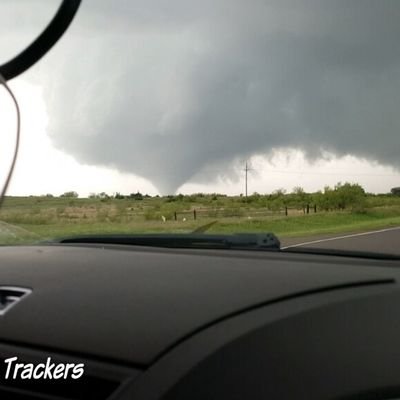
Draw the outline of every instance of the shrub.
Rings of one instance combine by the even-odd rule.
[[[60,197],[69,198],[78,198],[78,193],[74,191],[70,191],[66,192],[60,195]]]

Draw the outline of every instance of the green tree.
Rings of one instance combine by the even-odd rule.
[[[365,192],[361,185],[357,184],[352,184],[347,182],[343,184],[339,183],[335,186],[335,190],[337,193],[338,208],[343,209],[349,208],[353,211],[361,211],[365,209],[366,196]]]
[[[66,192],[60,195],[60,197],[71,198],[78,198],[78,193],[75,191],[70,191]]]
[[[135,193],[131,193],[129,196],[129,198],[131,198],[135,200],[143,200],[143,196],[139,191]]]
[[[366,201],[366,195],[364,189],[358,184],[352,184],[347,182],[343,184],[340,181],[333,189],[328,186],[324,187],[324,192],[322,196],[320,196],[320,207],[326,210],[333,210],[337,209],[341,210],[350,209],[353,211],[363,211],[365,207]]]
[[[293,188],[291,195],[291,203],[296,206],[299,207],[305,208],[306,206],[309,202],[309,195],[305,192],[303,188],[299,186],[297,186]]]

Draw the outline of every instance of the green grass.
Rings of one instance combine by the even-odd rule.
[[[400,225],[400,204],[381,205],[368,208],[362,213],[353,213],[349,211],[335,212],[320,212],[303,215],[301,211],[290,211],[288,216],[270,213],[260,213],[261,208],[254,209],[247,204],[243,204],[243,199],[237,198],[219,199],[219,206],[226,210],[231,209],[235,203],[242,204],[238,216],[232,217],[221,215],[213,216],[213,211],[206,214],[198,213],[198,219],[194,222],[191,210],[205,208],[211,210],[209,198],[203,203],[197,198],[195,203],[191,203],[186,200],[181,202],[170,202],[160,198],[155,198],[137,201],[127,199],[102,201],[98,199],[74,199],[26,197],[24,198],[7,198],[3,208],[0,212],[0,244],[13,244],[28,243],[69,236],[89,234],[171,232],[182,233],[191,231],[214,220],[219,221],[209,229],[208,233],[267,232],[273,232],[280,237],[296,237],[364,231]],[[174,211],[188,214],[180,214],[176,222],[173,217]],[[167,221],[163,222],[160,215],[167,216]],[[182,221],[184,215],[188,220]]]

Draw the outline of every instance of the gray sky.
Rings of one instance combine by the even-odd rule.
[[[301,150],[310,167],[322,157],[355,157],[373,167],[381,165],[394,168],[393,175],[397,175],[400,167],[400,45],[400,2],[396,0],[339,0],[335,1],[293,0],[260,1],[210,0],[201,1],[173,0],[85,0],[72,27],[53,51],[23,78],[42,87],[48,120],[46,132],[55,148],[71,155],[81,164],[109,167],[150,180],[161,193],[171,193],[186,183],[193,185],[222,180],[235,182],[245,159],[257,156],[267,159],[275,154]],[[0,34],[9,39],[0,48],[3,61],[31,37],[54,11],[58,2],[48,0],[12,1],[2,0]],[[15,27],[17,16],[24,22]]]

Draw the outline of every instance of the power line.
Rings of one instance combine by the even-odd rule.
[[[264,169],[258,170],[258,171],[271,173],[284,174],[288,174],[297,175],[301,174],[308,175],[321,175],[319,176],[328,175],[336,176],[339,175],[355,176],[386,177],[398,177],[400,174],[389,174],[381,173],[383,174],[375,173],[350,173],[347,171],[340,171],[340,170],[333,172],[323,171],[315,172],[304,170],[293,171],[289,170]]]
[[[316,170],[315,172],[310,170],[301,170],[303,169],[295,170],[286,170],[270,168],[251,168],[247,167],[247,171],[256,171],[260,173],[277,174],[302,175],[324,176],[325,175],[337,176],[344,175],[348,176],[373,177],[399,177],[400,173],[362,173],[364,172],[356,173],[351,173],[347,170],[325,171],[320,171]],[[220,168],[207,168],[206,172],[213,173],[224,173]],[[246,171],[246,166],[245,168],[241,171]]]

